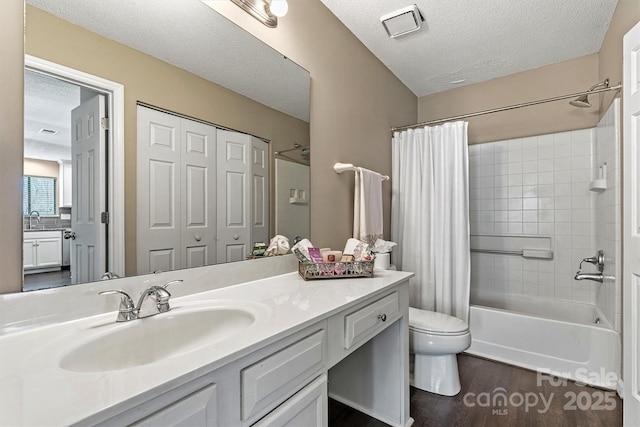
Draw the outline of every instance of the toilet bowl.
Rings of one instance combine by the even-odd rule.
[[[469,348],[471,341],[471,336],[467,322],[455,317],[440,313],[409,307],[409,328],[410,352],[414,355],[413,372],[411,380],[411,385],[422,390],[442,395],[451,396],[458,394],[461,388],[456,355]]]

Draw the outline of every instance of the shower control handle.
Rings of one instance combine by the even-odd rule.
[[[594,257],[585,258],[580,262],[579,269],[581,272],[582,268],[582,264],[585,262],[591,263],[597,267],[599,272],[603,272],[604,268],[604,255],[602,250],[599,250]]]
[[[379,319],[383,322],[384,322],[388,319],[387,318],[386,314],[383,313],[378,315],[378,319]]]

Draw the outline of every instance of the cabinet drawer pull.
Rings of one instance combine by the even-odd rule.
[[[386,314],[383,313],[378,315],[378,319],[382,320],[382,322],[385,322],[387,318]]]

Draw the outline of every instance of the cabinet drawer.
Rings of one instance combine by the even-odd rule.
[[[318,373],[324,365],[326,356],[325,343],[325,331],[321,330],[277,352],[242,370],[241,375],[242,419],[246,420],[266,408],[275,406],[279,404],[300,388]]]
[[[137,427],[151,427],[155,426],[172,427],[186,427],[191,426],[216,427],[217,423],[216,384],[211,384],[171,404],[151,415],[130,425]]]
[[[298,426],[315,427],[326,427],[328,423],[327,380],[326,375],[322,375],[297,393],[254,425],[252,427],[268,427]]]
[[[362,308],[355,312],[345,316],[345,348],[348,349],[355,344],[368,338],[372,332],[385,326],[397,316],[399,311],[399,304],[398,293],[395,292],[387,296]]]

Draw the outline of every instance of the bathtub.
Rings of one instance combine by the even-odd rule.
[[[593,305],[526,296],[503,296],[499,299],[473,297],[470,309],[470,325],[472,344],[466,353],[494,360],[608,389],[619,389],[621,354],[621,343],[620,334],[612,329],[598,308]]]

